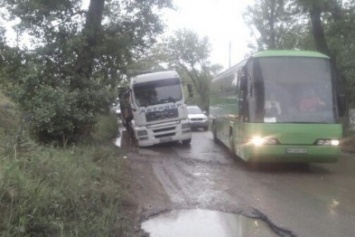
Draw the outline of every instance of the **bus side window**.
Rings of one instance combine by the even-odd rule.
[[[239,117],[244,117],[245,109],[246,98],[247,90],[247,78],[244,72],[241,70],[238,75],[239,79],[238,80],[237,90],[238,106]]]

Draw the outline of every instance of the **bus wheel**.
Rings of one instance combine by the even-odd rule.
[[[233,131],[234,130],[230,129],[229,136],[230,149],[233,155],[235,154],[235,149],[234,142]]]
[[[215,120],[212,124],[212,129],[213,137],[213,141],[216,143],[218,143],[217,133],[216,128],[216,124]]]

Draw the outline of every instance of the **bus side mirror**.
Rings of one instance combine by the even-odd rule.
[[[189,97],[193,97],[193,93],[192,86],[189,82],[187,85],[188,93],[189,93]]]

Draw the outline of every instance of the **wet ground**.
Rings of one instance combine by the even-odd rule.
[[[291,236],[354,236],[355,226],[355,155],[344,154],[336,164],[312,164],[308,166],[287,164],[279,164],[251,167],[233,156],[221,145],[213,143],[211,132],[198,131],[193,133],[193,138],[190,147],[175,143],[156,146],[148,148],[132,148],[133,144],[129,141],[122,141],[122,146],[131,149],[131,154],[126,158],[140,164],[144,163],[140,172],[144,173],[143,169],[151,171],[163,191],[154,198],[154,190],[147,191],[142,198],[146,203],[151,200],[156,204],[146,206],[144,210],[145,215],[142,219],[142,228],[151,233],[151,237],[164,236]],[[157,207],[164,191],[170,203],[162,202],[162,208]],[[193,229],[190,233],[177,231],[184,231],[188,227],[187,223],[191,223],[198,229]],[[166,229],[175,230],[176,235],[162,235]],[[206,229],[210,230],[210,235],[203,234]],[[142,178],[143,186],[147,179]],[[210,223],[221,223],[214,226]]]

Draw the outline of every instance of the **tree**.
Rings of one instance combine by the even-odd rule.
[[[307,35],[303,27],[304,19],[303,15],[299,11],[298,6],[293,5],[293,0],[257,0],[252,6],[248,6],[243,15],[245,22],[251,26],[251,30],[256,38],[256,50],[275,49],[284,49],[298,47],[302,44],[301,39]]]
[[[109,107],[115,96],[115,89],[120,80],[125,77],[127,65],[135,58],[139,57],[154,42],[156,37],[163,29],[163,24],[159,18],[159,9],[171,6],[171,0],[126,1],[120,0],[90,0],[88,11],[81,8],[82,1],[78,0],[8,0],[6,6],[11,19],[17,18],[21,20],[17,27],[20,35],[29,34],[33,43],[31,50],[17,49],[17,57],[10,56],[5,60],[9,61],[19,57],[17,70],[6,70],[5,76],[13,86],[13,97],[28,116],[33,134],[41,140],[76,140],[83,136],[89,135],[95,123],[95,114],[108,112]]]
[[[209,60],[210,50],[210,45],[207,37],[200,39],[196,33],[190,30],[183,29],[175,32],[175,34],[164,41],[167,43],[160,45],[160,53],[166,56],[170,67],[176,68],[180,75],[185,78],[187,83],[192,83],[194,89],[197,95],[197,102],[202,108],[204,110],[208,111],[209,86],[214,74],[223,67],[216,65],[211,65]]]

